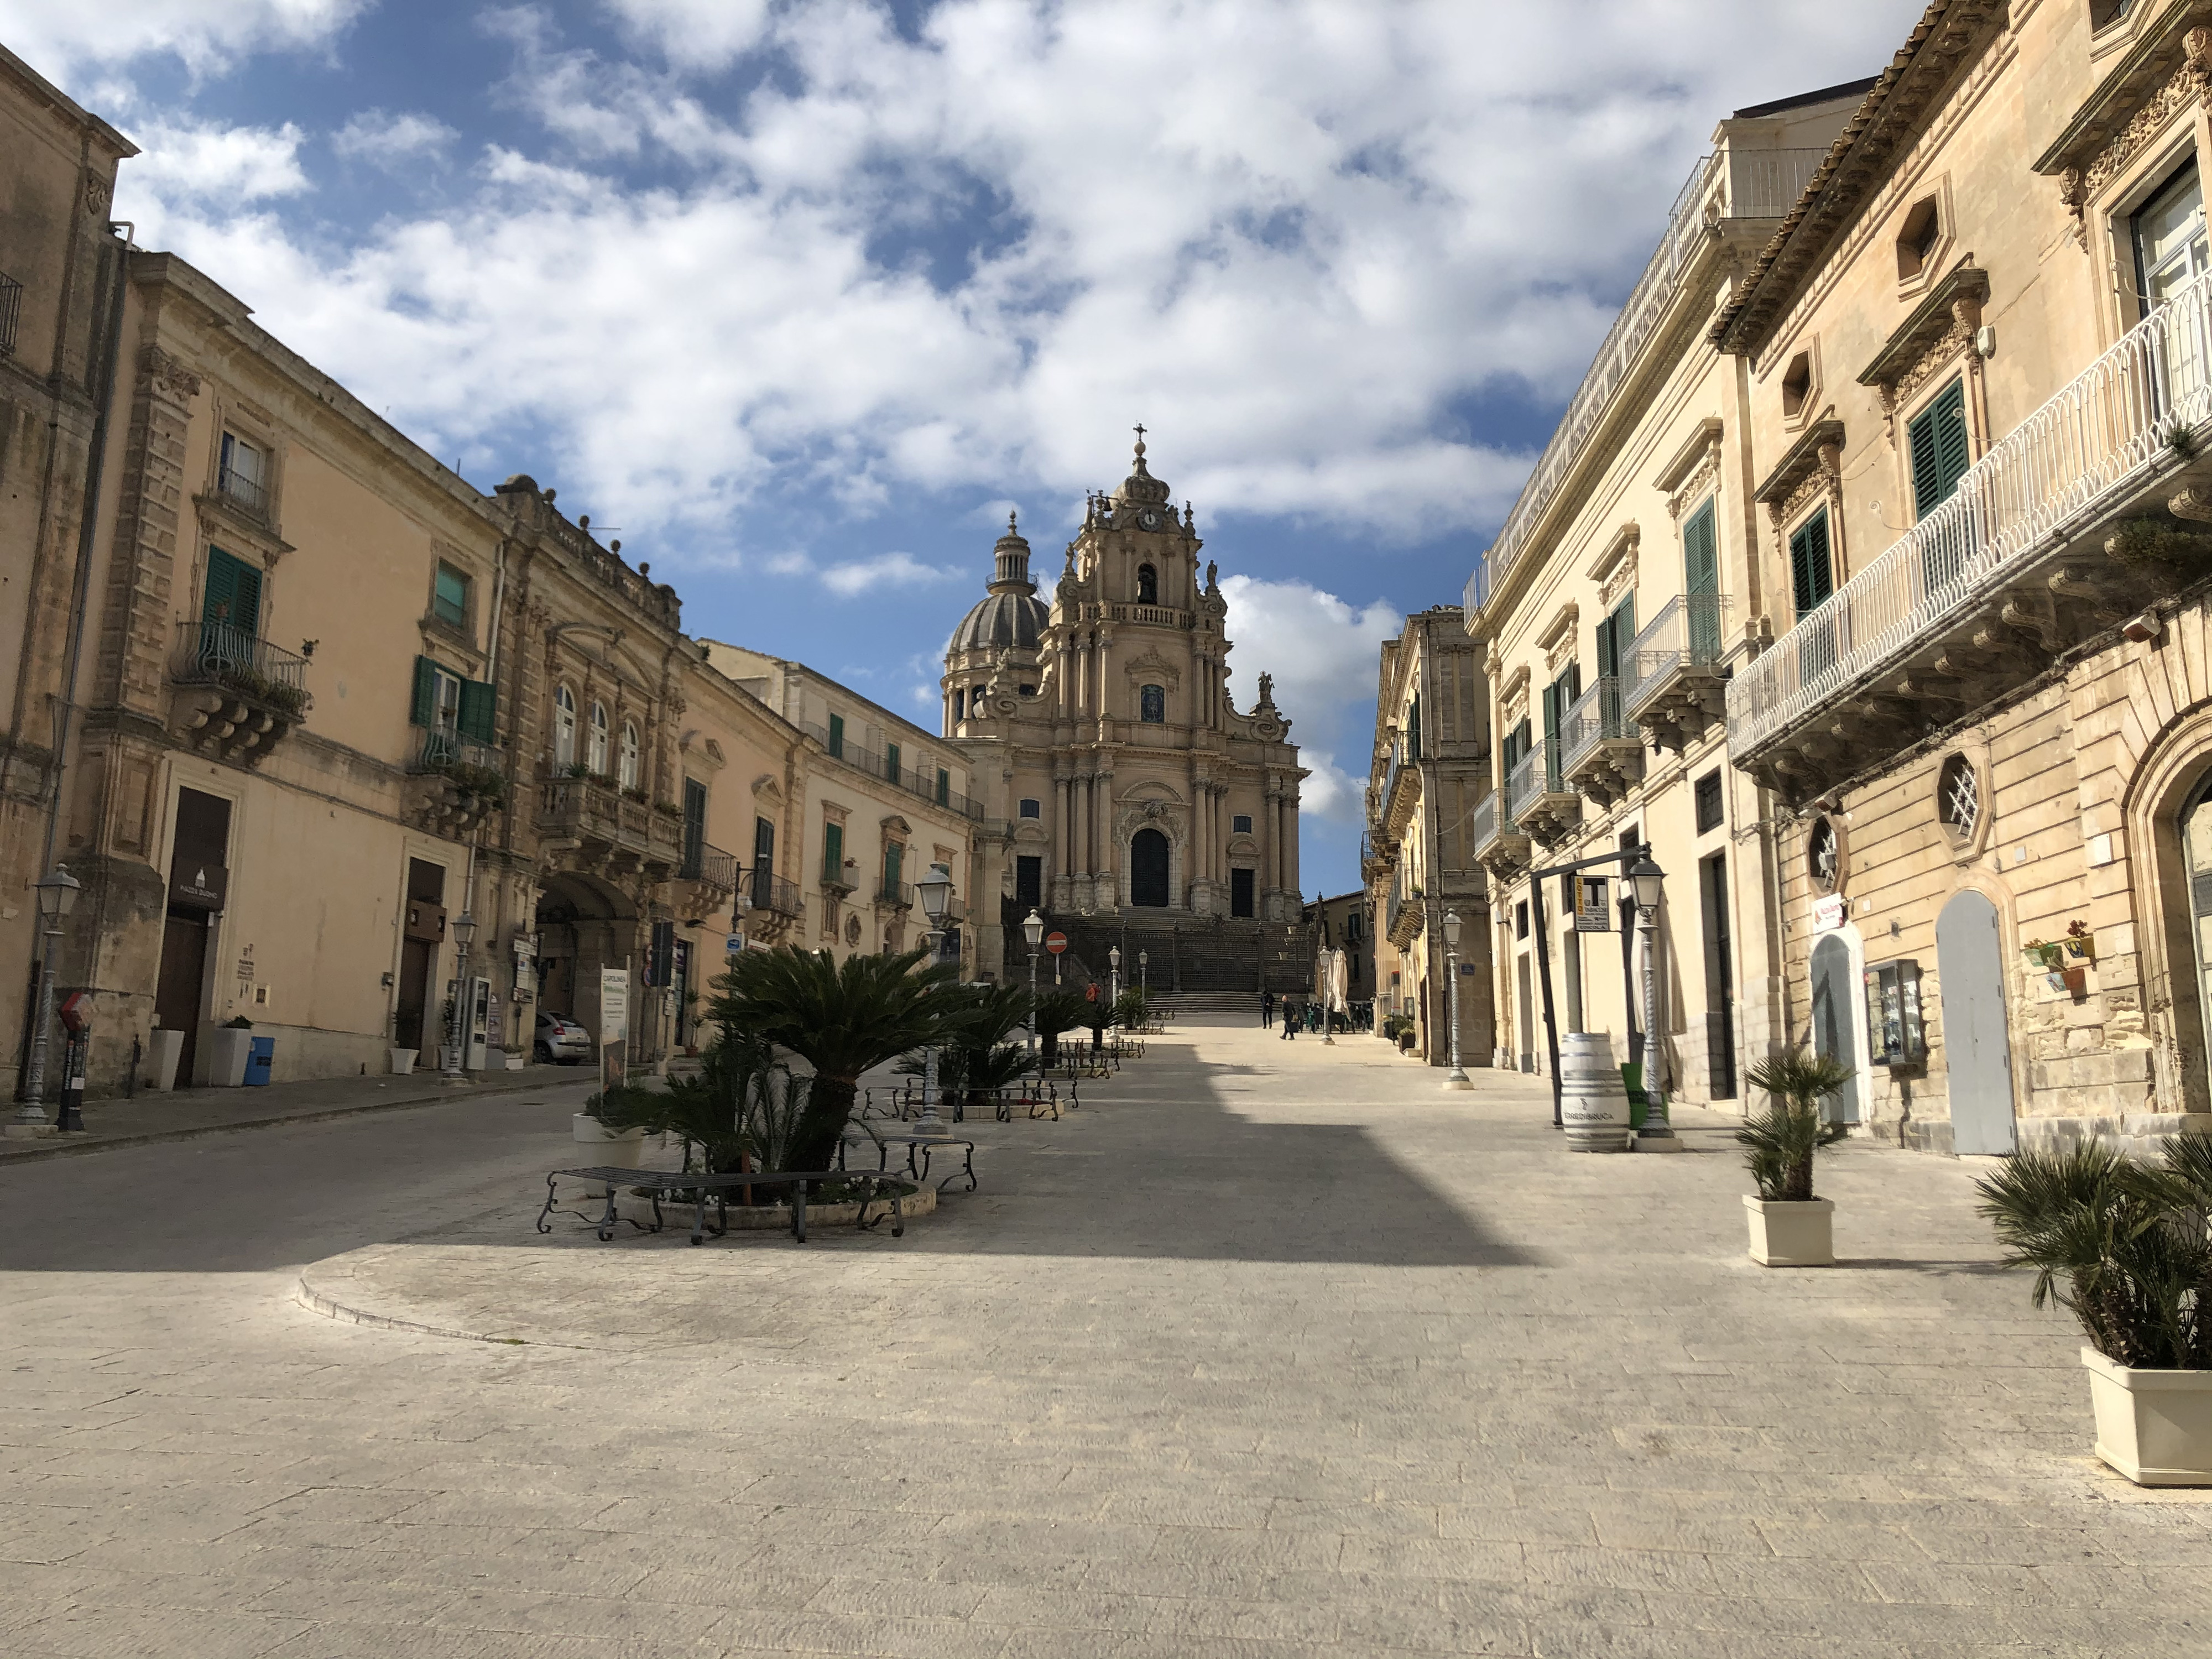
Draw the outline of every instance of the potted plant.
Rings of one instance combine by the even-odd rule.
[[[1801,1047],[1765,1060],[1746,1073],[1749,1083],[1770,1095],[1770,1110],[1747,1121],[1735,1133],[1759,1191],[1743,1199],[1748,1214],[1749,1254],[1765,1266],[1833,1266],[1832,1201],[1814,1197],[1814,1162],[1819,1149],[1844,1136],[1844,1126],[1823,1122],[1820,1103],[1850,1079],[1850,1069],[1841,1061]]]
[[[2130,1159],[2094,1140],[2064,1150],[2024,1149],[1978,1183],[1981,1212],[1991,1220],[2008,1265],[2036,1268],[2033,1302],[2039,1309],[2054,1300],[2075,1316],[2089,1341],[2081,1357],[2089,1373],[2099,1457],[2130,1480],[2146,1486],[2212,1486],[2212,1141],[2192,1134],[2167,1138],[2159,1164]]]
[[[208,1033],[206,1082],[212,1086],[232,1087],[242,1086],[252,1051],[252,1020],[242,1013],[223,1023]]]

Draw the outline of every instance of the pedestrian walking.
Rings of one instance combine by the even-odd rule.
[[[1282,1008],[1282,1028],[1279,1040],[1293,1040],[1296,1035],[1297,1018],[1297,1005],[1285,997]]]
[[[1263,1029],[1267,1029],[1272,1026],[1273,1019],[1275,1000],[1271,989],[1263,993],[1262,1003]]]

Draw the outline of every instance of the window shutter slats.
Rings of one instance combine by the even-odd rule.
[[[415,661],[413,688],[410,720],[413,725],[427,727],[433,724],[435,705],[435,674],[434,663],[429,658],[418,655]]]
[[[469,740],[489,745],[494,742],[494,720],[495,704],[495,689],[489,683],[463,680],[460,684],[458,720],[460,734]]]

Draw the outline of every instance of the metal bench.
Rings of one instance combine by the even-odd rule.
[[[963,1167],[936,1184],[939,1190],[963,1174],[966,1175],[969,1191],[977,1190],[978,1182],[973,1165],[975,1141],[944,1136],[884,1135],[863,1123],[849,1123],[840,1139],[837,1166],[842,1170],[847,1168],[846,1147],[869,1145],[878,1152],[878,1173],[887,1170],[889,1148],[896,1145],[906,1147],[907,1171],[918,1183],[928,1184],[933,1153],[939,1150],[963,1149]]]
[[[607,1167],[581,1167],[554,1170],[547,1176],[548,1197],[536,1224],[540,1234],[552,1231],[550,1218],[557,1211],[557,1183],[565,1177],[605,1187],[605,1210],[594,1224],[602,1243],[612,1239],[619,1221],[627,1220],[639,1231],[659,1233],[664,1226],[660,1200],[665,1194],[696,1205],[690,1243],[699,1245],[706,1231],[722,1237],[727,1231],[727,1200],[731,1191],[758,1187],[790,1188],[793,1236],[797,1243],[805,1243],[807,1189],[811,1183],[866,1182],[872,1184],[871,1194],[860,1202],[856,1229],[873,1229],[888,1216],[894,1219],[893,1237],[904,1235],[903,1199],[919,1190],[919,1180],[886,1171],[848,1171],[842,1170],[713,1174]],[[642,1190],[651,1200],[654,1220],[649,1224],[617,1213],[620,1189]],[[710,1196],[715,1206],[720,1224],[708,1229],[704,1219]],[[868,1208],[878,1201],[888,1202],[885,1212],[869,1219]],[[579,1209],[561,1211],[590,1223],[594,1218]]]

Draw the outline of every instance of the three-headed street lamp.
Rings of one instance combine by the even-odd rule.
[[[953,884],[949,867],[942,863],[933,863],[926,878],[915,884],[927,924],[923,939],[932,957],[938,953],[944,933],[944,921],[949,907]],[[934,1086],[935,1046],[925,1047],[921,1113],[915,1132],[921,1136],[942,1137],[950,1133],[939,1114]]]
[[[1038,910],[1035,907],[1021,925],[1029,948],[1030,1004],[1029,1018],[1029,1048],[1032,1057],[1036,1052],[1038,1039],[1035,1006],[1037,995],[1038,951],[1042,940],[1045,925]]]
[[[20,1126],[46,1127],[43,1092],[52,1022],[55,963],[64,922],[71,913],[82,884],[60,866],[33,884],[42,942],[33,1044],[26,1075],[26,1098],[15,1118]]]
[[[1472,1090],[1473,1085],[1462,1063],[1460,1046],[1461,1021],[1458,952],[1463,925],[1457,911],[1447,912],[1443,922],[1446,949],[1448,1011],[1450,1067],[1443,1087],[1449,1090]]]

